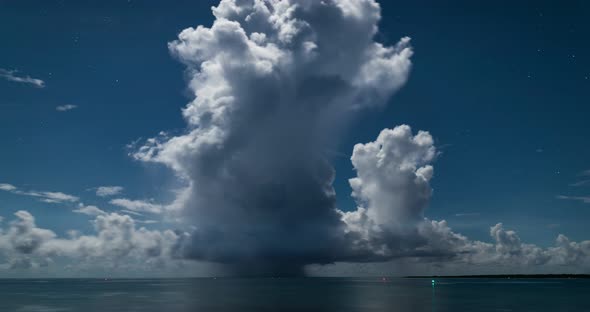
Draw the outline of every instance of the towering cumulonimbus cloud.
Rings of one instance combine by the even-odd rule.
[[[360,109],[382,106],[406,81],[411,67],[412,50],[407,37],[390,47],[374,41],[380,14],[379,5],[373,0],[223,0],[212,10],[216,18],[211,27],[186,28],[169,46],[171,53],[186,65],[190,89],[195,97],[182,111],[188,126],[184,134],[172,136],[165,132],[148,140],[131,154],[137,160],[163,164],[171,168],[186,185],[171,206],[118,199],[110,202],[117,205],[154,212],[170,212],[193,228],[192,233],[175,237],[171,252],[176,257],[226,264],[235,274],[256,275],[299,275],[306,264],[384,261],[402,257],[420,262],[514,265],[589,265],[590,242],[570,242],[566,236],[559,236],[555,247],[543,248],[521,242],[516,233],[498,224],[490,229],[492,243],[473,241],[451,230],[446,221],[429,220],[423,215],[433,193],[430,182],[434,174],[432,164],[437,155],[432,136],[423,130],[414,134],[408,125],[383,130],[375,141],[355,146],[351,159],[357,174],[350,182],[358,208],[353,211],[341,211],[335,206],[334,170],[328,161],[329,151],[335,149],[341,131]]]
[[[170,52],[187,66],[189,86],[195,97],[182,111],[189,127],[185,134],[172,137],[163,134],[146,142],[133,156],[139,160],[162,163],[170,167],[187,183],[189,196],[184,199],[182,213],[189,215],[196,229],[190,239],[183,244],[182,252],[185,257],[225,263],[241,274],[299,274],[303,264],[330,262],[346,256],[347,239],[343,235],[345,226],[335,206],[335,195],[332,185],[334,170],[327,160],[327,152],[335,147],[339,133],[356,111],[366,107],[383,105],[394,92],[404,84],[410,71],[412,50],[409,46],[409,38],[402,38],[395,46],[385,46],[374,41],[380,14],[379,4],[372,0],[289,1],[267,0],[238,1],[224,0],[212,9],[216,19],[210,28],[200,26],[183,30],[176,41],[169,43]]]

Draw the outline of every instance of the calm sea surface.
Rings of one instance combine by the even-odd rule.
[[[541,280],[471,279],[440,279],[434,289],[429,279],[392,279],[385,281],[375,278],[313,278],[291,279],[221,279],[180,279],[98,280],[94,279],[0,280],[0,311],[82,311],[86,312],[133,311],[162,311],[166,312],[191,311],[397,311],[590,311],[590,280],[570,279]]]

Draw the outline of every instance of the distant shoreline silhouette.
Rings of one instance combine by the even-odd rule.
[[[498,278],[531,279],[533,278],[548,279],[552,278],[559,279],[569,278],[588,279],[590,278],[590,274],[493,274],[491,275],[435,275],[413,276],[405,276],[405,278]]]

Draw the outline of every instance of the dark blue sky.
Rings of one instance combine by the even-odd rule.
[[[442,153],[435,164],[434,196],[426,216],[436,219],[446,219],[454,229],[475,239],[487,240],[489,226],[499,222],[518,230],[524,241],[549,246],[559,231],[574,240],[589,239],[586,221],[590,216],[590,206],[579,200],[557,199],[558,195],[583,197],[590,195],[590,185],[570,186],[584,179],[579,173],[590,168],[589,124],[590,78],[590,3],[583,1],[495,1],[486,3],[470,1],[417,1],[407,2],[381,1],[383,16],[377,40],[390,45],[403,36],[410,36],[415,50],[413,71],[408,82],[386,108],[360,114],[341,142],[338,156],[334,158],[337,175],[335,184],[339,208],[354,209],[347,180],[354,175],[349,159],[354,143],[373,141],[381,129],[404,123],[432,133]],[[114,208],[92,194],[91,188],[102,185],[122,185],[129,198],[153,198],[160,203],[173,198],[174,180],[168,170],[135,162],[128,156],[126,145],[140,138],[151,138],[163,129],[181,131],[185,126],[179,110],[190,100],[183,74],[183,66],[169,55],[167,43],[187,26],[210,25],[213,19],[209,8],[218,1],[0,1],[0,68],[44,80],[45,88],[0,79],[0,183],[8,183],[27,189],[57,191],[81,196],[86,204],[97,204],[107,210]],[[0,215],[7,217],[16,210],[27,209],[36,216],[39,225],[51,228],[60,233],[71,228],[88,228],[87,218],[72,214],[70,210],[4,192],[0,196]],[[56,111],[56,106],[77,105],[76,109],[64,112]]]

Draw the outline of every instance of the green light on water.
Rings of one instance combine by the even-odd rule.
[[[432,286],[435,286],[435,280],[434,279],[430,282],[432,282]]]

